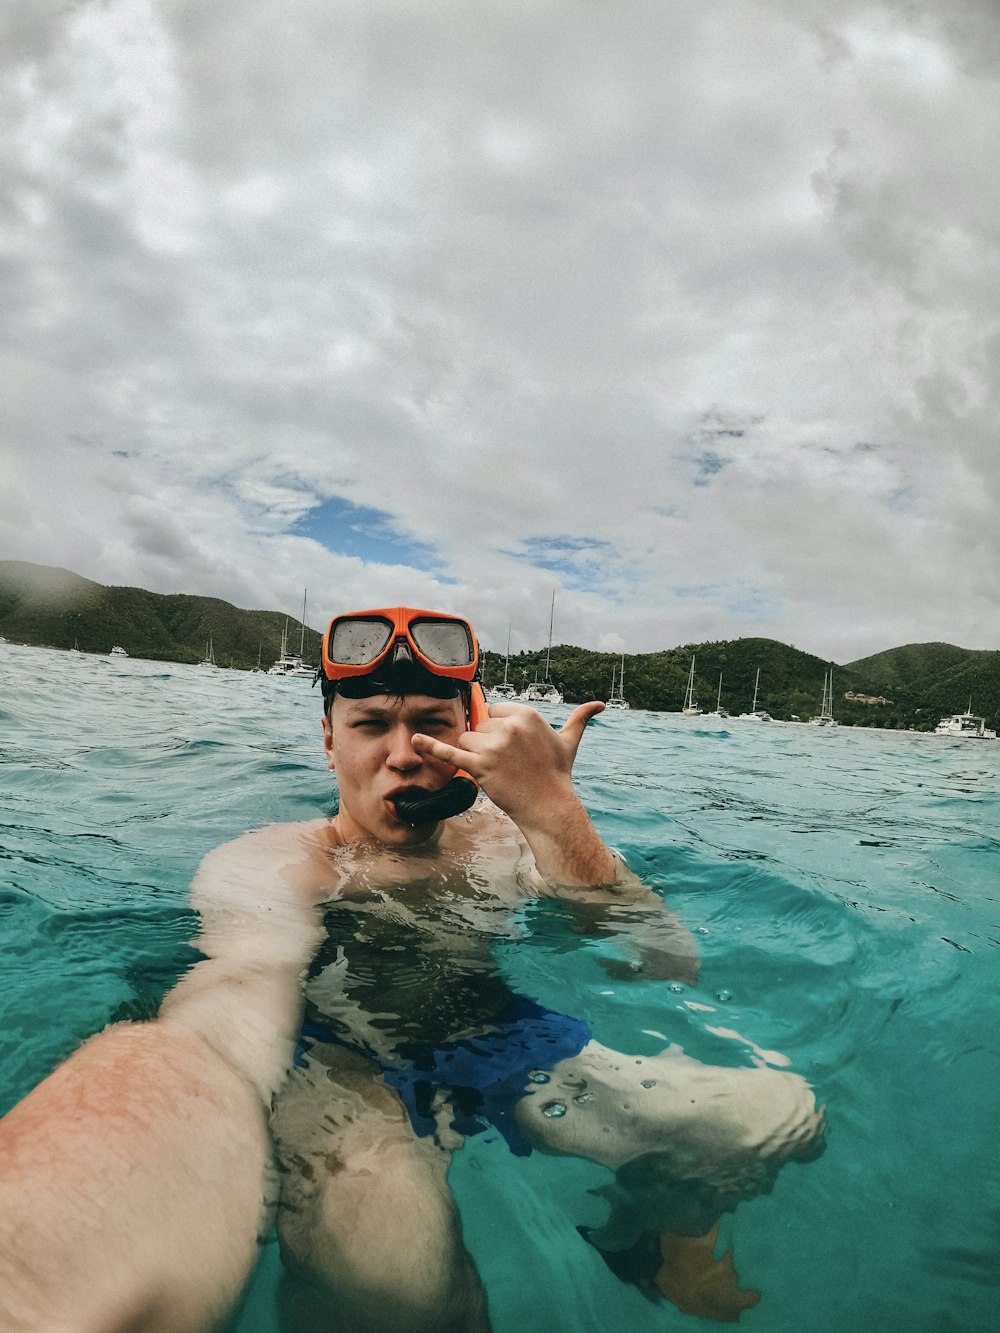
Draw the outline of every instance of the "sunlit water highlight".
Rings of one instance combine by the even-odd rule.
[[[722,1223],[743,1281],[765,1293],[740,1324],[772,1333],[838,1333],[857,1327],[892,1333],[967,1333],[1000,1327],[1000,1170],[997,1165],[996,1090],[1000,1083],[1000,906],[1000,745],[912,735],[692,719],[635,712],[601,717],[586,736],[576,770],[581,793],[603,833],[668,900],[699,939],[704,964],[697,988],[609,980],[596,947],[580,944],[554,905],[533,905],[523,916],[530,936],[497,946],[502,968],[519,992],[590,1022],[597,1040],[623,1051],[652,1054],[670,1040],[707,1063],[748,1064],[754,1052],[726,1032],[787,1056],[829,1107],[830,1145],[818,1161],[782,1172],[772,1193],[744,1204]],[[80,1041],[112,1019],[147,1015],[190,962],[197,922],[186,903],[186,886],[203,853],[252,826],[328,813],[334,794],[319,745],[319,699],[306,682],[134,660],[119,661],[3,645],[0,649],[0,897],[2,993],[0,1109],[6,1110]],[[499,1135],[485,1132],[456,1154],[451,1174],[470,1248],[487,1285],[496,1333],[538,1329],[653,1330],[710,1326],[648,1301],[615,1279],[574,1228],[600,1223],[602,1168],[563,1157],[513,1158]],[[277,1247],[271,1242],[232,1333],[276,1333]]]

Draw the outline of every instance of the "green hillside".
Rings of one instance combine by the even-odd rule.
[[[972,712],[985,716],[989,725],[996,726],[1000,718],[1000,651],[972,650],[941,643],[905,645],[850,664],[844,669],[861,673],[886,691],[891,690],[904,714],[918,727],[933,726],[941,716],[962,711],[971,706]]]
[[[632,707],[676,711],[682,707],[692,655],[696,658],[696,698],[702,709],[714,708],[722,673],[722,704],[732,713],[750,710],[757,667],[761,672],[758,704],[779,717],[798,712],[805,718],[820,710],[824,674],[829,665],[821,659],[770,639],[751,638],[726,641],[683,645],[657,653],[625,656],[625,695]],[[553,647],[551,675],[569,701],[606,697],[610,689],[612,671],[620,666],[620,655],[594,652],[566,644]],[[520,654],[510,660],[508,677],[517,687],[544,670],[544,652]],[[498,679],[503,673],[503,656],[487,654],[488,678]]]
[[[183,594],[163,595],[137,588],[104,586],[62,569],[15,561],[0,561],[0,634],[13,642],[68,649],[77,646],[83,652],[106,653],[118,643],[133,657],[193,663],[202,659],[210,637],[218,665],[249,669],[257,664],[258,652],[265,667],[275,660],[280,650],[282,630],[288,623],[290,647],[298,650],[300,634],[299,619],[274,611],[240,610],[224,600]],[[320,634],[306,628],[304,659],[317,662]]]
[[[970,651],[945,643],[934,642],[907,645],[882,652],[848,664],[847,669],[855,671],[888,690],[897,689],[924,678],[933,678],[961,663],[970,655]]]
[[[287,623],[291,648],[299,648],[299,620],[278,611],[242,610],[222,600],[184,594],[160,595],[137,588],[103,586],[65,570],[15,561],[0,561],[0,633],[12,642],[101,653],[120,643],[131,656],[192,663],[200,660],[210,637],[218,664],[247,669],[257,664],[258,652],[265,667],[277,657],[283,629]],[[734,715],[751,709],[756,671],[761,671],[758,704],[778,720],[807,719],[820,711],[824,675],[831,664],[814,655],[768,638],[739,638],[733,640],[681,645],[654,653],[626,655],[624,694],[633,708],[680,711],[692,656],[696,659],[696,698],[703,710],[714,708],[721,674],[723,707]],[[962,649],[948,643],[909,644],[843,665],[834,664],[834,715],[841,724],[931,730],[941,717],[971,707],[994,727],[1000,722],[1000,652]],[[561,644],[552,650],[551,676],[569,702],[607,697],[621,656]],[[544,670],[545,651],[519,653],[510,660],[508,678],[518,688]],[[503,675],[503,655],[486,651],[483,662],[487,682],[497,682]],[[317,662],[320,634],[306,629],[305,660]]]
[[[684,645],[657,653],[625,656],[625,696],[632,707],[676,711],[682,708],[692,654],[696,661],[696,700],[703,710],[714,708],[722,675],[722,704],[732,715],[751,710],[755,676],[760,668],[758,704],[778,720],[807,719],[820,712],[824,674],[832,664],[834,684],[833,713],[840,724],[896,729],[932,729],[941,717],[965,709],[971,696],[974,712],[985,714],[990,726],[1000,720],[1000,653],[972,651],[940,644],[941,654],[910,655],[923,674],[917,680],[907,681],[905,648],[877,655],[877,670],[869,670],[865,661],[840,666],[768,638],[742,638],[734,640]],[[596,652],[561,644],[552,649],[550,675],[569,703],[609,696],[613,671],[620,665],[620,655]],[[545,652],[518,653],[509,660],[508,678],[517,688],[544,671]],[[504,672],[503,654],[484,653],[487,680],[500,680]],[[903,665],[895,667],[893,653],[904,653]]]

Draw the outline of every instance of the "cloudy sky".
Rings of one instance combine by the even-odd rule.
[[[221,596],[242,606],[297,611],[307,586],[313,626],[336,610],[402,602],[470,613],[488,647],[544,645],[553,590],[556,641],[633,652],[740,635],[767,635],[840,662],[903,643],[933,640],[1000,649],[999,396],[1000,381],[1000,9],[990,0],[267,0],[34,0],[0,16],[0,556],[63,566],[101,582]]]

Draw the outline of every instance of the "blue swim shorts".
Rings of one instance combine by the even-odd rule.
[[[530,1074],[537,1072],[542,1083],[544,1073],[561,1060],[577,1055],[592,1039],[588,1023],[551,1011],[524,997],[514,996],[485,1033],[432,1047],[410,1042],[398,1047],[392,1065],[379,1062],[385,1081],[397,1091],[419,1136],[433,1135],[437,1127],[432,1108],[438,1090],[444,1090],[453,1109],[452,1128],[464,1135],[480,1133],[493,1124],[516,1156],[528,1156],[532,1150],[521,1134],[513,1111],[516,1104],[530,1089]],[[296,1063],[302,1065],[313,1041],[330,1042],[358,1050],[319,1022],[306,1021],[296,1053]],[[372,1058],[369,1050],[358,1052]]]

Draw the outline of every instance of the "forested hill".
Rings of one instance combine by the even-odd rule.
[[[77,646],[82,652],[105,653],[118,643],[132,656],[180,662],[199,662],[211,637],[217,664],[247,669],[257,664],[259,654],[265,668],[279,656],[283,628],[288,624],[289,647],[299,650],[300,621],[279,611],[242,610],[220,599],[181,594],[165,595],[129,587],[104,586],[62,569],[16,561],[0,561],[0,634],[13,642],[68,649]],[[304,658],[314,664],[318,659],[319,633],[306,629]]]
[[[820,712],[825,672],[833,665],[833,713],[841,724],[896,728],[932,729],[943,716],[963,711],[969,704],[993,726],[1000,721],[1000,652],[968,650],[943,644],[911,645],[846,665],[832,664],[794,647],[767,638],[742,638],[733,640],[685,645],[656,653],[624,656],[624,695],[632,707],[678,711],[682,708],[692,655],[695,659],[696,701],[703,710],[715,708],[721,675],[721,703],[732,715],[751,710],[756,672],[760,669],[758,703],[777,720],[807,719]],[[561,644],[552,649],[550,675],[569,701],[609,697],[613,670],[620,669],[621,656]],[[517,688],[544,671],[545,652],[512,655],[507,677]],[[504,667],[503,654],[486,653],[487,680],[501,680]]]
[[[1000,727],[1000,651],[963,649],[947,643],[908,644],[849,664],[843,670],[865,677],[879,691],[895,698],[908,716],[915,718],[917,726],[937,715],[963,711],[971,706],[972,713],[986,716],[989,726]]]
[[[0,561],[0,633],[12,642],[101,653],[120,643],[131,656],[182,662],[199,662],[211,637],[217,663],[244,669],[272,662],[278,655],[283,627],[288,624],[290,647],[299,648],[299,621],[281,611],[241,610],[219,599],[180,594],[163,595],[136,588],[103,586],[62,569],[16,561]],[[832,664],[812,654],[767,638],[740,639],[678,646],[658,652],[625,656],[624,694],[633,708],[679,711],[682,706],[692,655],[696,662],[696,697],[702,709],[714,708],[722,675],[722,706],[733,714],[750,710],[756,673],[760,669],[759,705],[778,719],[807,719],[820,711],[824,674]],[[931,729],[942,716],[971,707],[995,726],[1000,720],[1000,653],[933,643],[907,645],[834,668],[834,715],[841,724]],[[621,656],[561,644],[552,649],[551,676],[570,702],[607,697]],[[511,657],[508,678],[519,688],[544,669],[545,650]],[[483,663],[488,683],[502,679],[503,655],[486,651]],[[305,660],[318,661],[319,633],[306,629]]]

